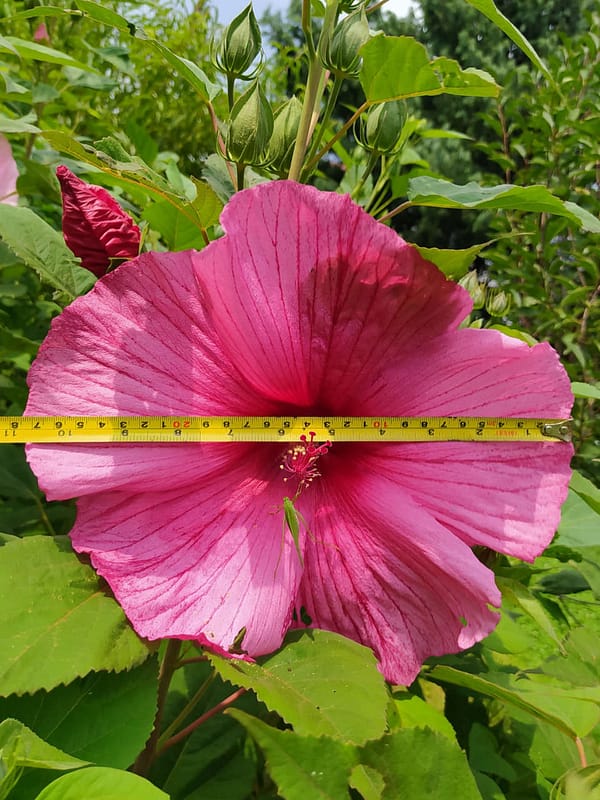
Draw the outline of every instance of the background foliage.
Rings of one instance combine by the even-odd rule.
[[[475,91],[462,73],[455,93],[447,93],[448,74],[425,96],[412,86],[410,71],[381,83],[376,69],[397,44],[391,39],[369,41],[360,73],[327,90],[318,134],[324,153],[313,147],[305,177],[324,188],[348,191],[372,213],[389,221],[471,291],[477,307],[469,323],[550,341],[560,351],[576,390],[576,470],[556,539],[532,566],[484,552],[503,592],[503,617],[495,633],[466,653],[429,661],[412,687],[386,686],[369,651],[338,636],[317,631],[289,634],[282,650],[252,665],[203,654],[188,642],[150,647],[134,634],[103,582],[72,553],[66,536],[75,517],[72,503],[46,503],[17,446],[0,448],[0,607],[4,609],[0,655],[0,797],[13,800],[117,797],[232,800],[250,798],[425,798],[581,800],[600,797],[600,493],[598,479],[599,316],[599,291],[598,190],[600,20],[592,2],[449,0],[420,0],[420,13],[401,21],[381,9],[372,13],[369,24],[389,36],[411,35],[401,46],[417,60],[443,56],[490,72]],[[237,80],[231,96],[211,57],[210,37],[220,36],[210,3],[41,3],[4,0],[0,6],[0,129],[9,139],[19,166],[19,210],[0,205],[0,414],[21,414],[26,400],[26,372],[55,314],[93,282],[62,243],[60,193],[54,169],[61,162],[90,181],[107,186],[143,227],[145,246],[152,249],[200,248],[218,233],[218,211],[242,176],[248,184],[274,175],[258,162],[229,172],[216,151],[237,118],[233,104],[251,83]],[[260,85],[275,110],[289,97],[303,98],[309,62],[298,0],[293,0],[288,15],[268,13],[263,22],[265,52]],[[365,136],[352,114],[381,94],[395,103],[398,136],[386,151],[364,148]],[[487,17],[498,9],[517,25],[540,55],[532,60]],[[481,190],[501,184],[518,186],[509,196]],[[324,20],[316,1],[312,32],[316,38]],[[541,186],[533,201],[522,187]],[[549,214],[547,189],[556,199]],[[466,193],[455,185],[473,182]]]

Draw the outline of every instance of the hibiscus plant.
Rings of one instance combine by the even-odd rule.
[[[418,150],[428,138],[466,142],[461,132],[430,128],[421,99],[466,98],[500,110],[503,143],[479,143],[503,165],[508,158],[511,104],[490,72],[433,55],[415,37],[388,35],[380,4],[357,0],[302,0],[298,22],[302,48],[285,62],[266,46],[251,4],[221,27],[205,2],[160,27],[146,5],[75,0],[50,6],[5,2],[0,162],[2,413],[8,420],[0,452],[0,799],[122,798],[331,800],[593,798],[600,787],[600,492],[595,484],[593,400],[597,399],[588,329],[596,325],[597,269],[588,251],[600,229],[590,167],[582,166],[578,191],[553,191],[554,182],[454,182],[433,170]],[[358,442],[319,437],[309,427],[295,441],[128,441],[128,418],[260,418],[268,428],[274,418],[411,419],[457,419],[569,420],[574,439],[386,442],[383,433]],[[524,54],[559,130],[576,129],[584,144],[598,116],[579,86],[571,117],[561,116],[568,87],[492,0],[465,0]],[[570,257],[552,276],[553,303],[565,311],[556,286],[579,280],[567,303],[583,303],[576,331],[562,318],[559,342],[535,324],[535,305],[550,282],[544,266],[516,278],[510,252],[548,252],[548,232]],[[411,242],[416,210],[453,209],[478,219],[470,246],[452,249]],[[100,443],[59,437],[64,418],[121,417],[122,442]],[[28,416],[58,418],[53,442],[10,444],[11,431]],[[597,63],[597,38],[590,36],[582,69]],[[181,132],[186,158],[172,151],[170,123]],[[286,96],[272,62],[289,65]],[[135,83],[154,63],[158,82]],[[153,113],[163,114],[165,131],[151,130]],[[214,152],[190,148],[195,132]]]

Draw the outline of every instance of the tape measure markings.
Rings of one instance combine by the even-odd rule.
[[[572,419],[547,419],[446,416],[407,417],[319,416],[159,416],[0,416],[0,443],[59,443],[174,442],[297,442],[303,434],[314,432],[316,441],[355,442],[391,441],[396,442],[452,441],[572,441]]]

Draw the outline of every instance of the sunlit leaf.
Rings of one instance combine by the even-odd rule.
[[[383,733],[386,724],[385,713],[389,697],[383,678],[377,669],[374,655],[369,649],[339,635],[319,630],[292,631],[286,638],[284,646],[272,655],[261,659],[261,664],[230,660],[210,655],[211,660],[223,678],[235,684],[252,689],[268,708],[276,711],[302,735],[320,736],[324,735],[357,743],[379,736]]]
[[[94,275],[80,266],[79,262],[66,245],[61,234],[29,209],[24,207],[0,204],[0,239],[28,266],[33,268],[42,279],[72,299],[90,289],[95,281]]]
[[[35,800],[93,800],[148,800],[169,800],[169,796],[145,779],[133,773],[105,767],[89,767],[63,776],[53,782],[40,792]]]
[[[294,732],[277,730],[256,718],[241,711],[232,709],[228,713],[244,726],[263,752],[268,772],[278,787],[278,794],[286,800],[336,800],[347,795],[349,778],[352,769],[358,762],[357,748],[328,737],[301,736]]]
[[[414,728],[398,730],[366,745],[362,750],[362,762],[377,770],[383,777],[385,786],[381,800],[397,800],[401,798],[430,798],[438,800],[482,800],[465,755],[458,745],[439,733],[426,729]]]
[[[0,695],[49,690],[61,683],[67,683],[94,670],[124,670],[139,664],[147,658],[149,650],[133,631],[115,600],[105,594],[99,578],[90,567],[80,562],[65,538],[32,536],[7,544],[0,549],[0,607],[4,609],[0,637]]]

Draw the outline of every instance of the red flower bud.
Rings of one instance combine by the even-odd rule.
[[[67,167],[62,165],[57,168],[57,176],[61,186],[63,206],[63,235],[66,243],[73,253],[81,259],[83,266],[100,277],[106,273],[114,259],[127,260],[137,256],[140,248],[140,229],[107,191],[101,187],[89,184],[75,176]]]

